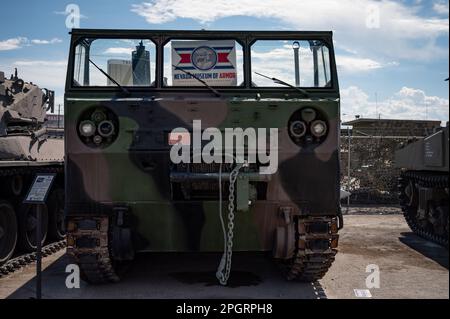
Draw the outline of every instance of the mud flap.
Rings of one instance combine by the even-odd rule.
[[[116,222],[112,229],[112,256],[114,260],[121,261],[129,261],[134,259],[135,255],[135,251],[133,245],[132,231],[129,225],[129,213],[127,207],[115,207],[114,209]]]
[[[124,228],[115,226],[113,229],[112,240],[112,255],[114,260],[123,261],[133,260],[135,256],[135,253],[132,242],[132,233],[130,228]]]

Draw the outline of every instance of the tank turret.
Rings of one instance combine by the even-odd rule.
[[[42,89],[32,83],[28,83],[18,77],[17,68],[14,73],[9,79],[5,78],[4,72],[0,72],[0,136],[4,136],[11,132],[30,132],[34,130],[39,130],[45,121],[46,112],[54,107],[54,92],[46,89]]]

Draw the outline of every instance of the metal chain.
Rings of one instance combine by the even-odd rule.
[[[234,210],[235,209],[234,202],[235,198],[234,194],[235,190],[235,184],[240,170],[246,163],[237,163],[234,169],[231,171],[229,179],[229,192],[228,215],[228,228],[224,253],[221,260],[216,276],[219,281],[221,285],[227,285],[231,270],[232,258],[232,253],[234,233],[234,217],[235,219]]]

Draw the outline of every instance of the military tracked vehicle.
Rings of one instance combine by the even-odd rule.
[[[39,88],[36,84],[26,82],[18,77],[17,68],[14,74],[6,78],[4,72],[0,72],[0,264],[5,263],[13,254],[17,246],[24,252],[30,252],[36,248],[36,228],[37,224],[35,208],[29,205],[21,204],[36,173],[51,172],[57,173],[57,183],[45,207],[43,217],[43,230],[42,242],[46,240],[47,234],[55,240],[61,240],[64,235],[64,204],[63,165],[64,147],[62,138],[57,139],[49,138],[45,126],[46,112],[54,106],[54,91]]]
[[[449,128],[448,121],[446,127],[425,138],[409,143],[395,153],[395,162],[397,167],[402,168],[402,172],[399,181],[399,199],[406,220],[411,229],[417,234],[422,237],[447,247],[448,249],[449,225],[449,186],[448,182],[449,170]]]
[[[120,280],[122,266],[142,252],[224,252],[215,275],[224,286],[230,275],[233,251],[263,251],[271,255],[287,279],[309,281],[320,279],[331,266],[337,252],[338,230],[343,226],[340,205],[339,150],[340,100],[337,72],[331,32],[192,31],[102,30],[77,29],[72,31],[65,95],[66,190],[68,251],[80,267],[85,280],[91,283],[114,282]]]

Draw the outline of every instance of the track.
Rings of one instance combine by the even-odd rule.
[[[413,232],[426,239],[444,246],[448,248],[448,192],[447,193],[447,222],[446,220],[447,236],[436,234],[430,226],[424,228],[419,225],[416,217],[417,215],[417,205],[411,205],[410,197],[406,192],[407,187],[411,182],[416,185],[429,188],[433,188],[448,189],[448,175],[423,172],[408,171],[403,173],[399,179],[399,196],[400,202],[406,221]]]
[[[85,220],[71,219],[68,225],[68,254],[72,256],[80,267],[83,277],[87,282],[95,284],[117,282],[119,281],[119,277],[116,272],[118,265],[114,263],[110,256],[109,245],[109,221],[107,217],[102,218],[93,218],[88,221]]]
[[[4,265],[0,266],[0,278],[9,275],[22,268],[29,264],[33,263],[37,259],[36,252],[32,252],[34,253],[25,254],[14,258],[7,261]],[[47,245],[42,248],[42,257],[46,257],[51,255],[66,247],[66,242],[67,241],[63,240],[58,242],[52,243]]]
[[[295,223],[296,227],[295,248],[294,256],[286,262],[281,262],[282,270],[287,280],[293,280],[307,282],[314,282],[322,278],[331,266],[334,260],[337,252],[336,248],[338,243],[338,233],[337,218],[327,217],[299,217]]]

